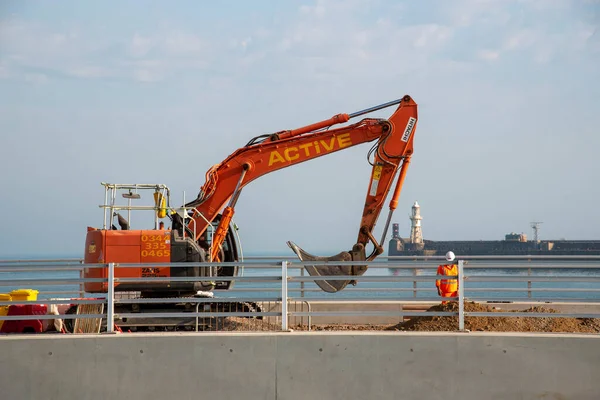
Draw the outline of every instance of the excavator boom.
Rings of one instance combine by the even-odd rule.
[[[236,202],[242,189],[252,181],[266,174],[358,145],[368,142],[376,141],[370,151],[372,170],[356,244],[347,252],[342,252],[332,257],[317,257],[306,252],[292,242],[287,243],[302,261],[370,261],[383,252],[381,245],[373,236],[373,229],[396,177],[396,186],[389,206],[390,210],[381,242],[384,240],[392,214],[396,207],[413,150],[413,142],[418,118],[417,105],[409,95],[400,99],[351,114],[339,114],[329,119],[300,128],[255,137],[245,146],[237,150],[219,164],[212,167],[206,174],[206,181],[196,199],[187,204],[193,211],[187,226],[189,235],[197,241],[222,209],[223,215],[212,241],[211,261],[219,261],[219,249],[233,215]],[[311,275],[361,275],[367,270],[366,266],[327,265],[306,267]],[[347,122],[351,119],[392,105],[399,105],[389,119],[366,118],[346,126],[331,129],[333,125]],[[328,280],[322,279],[315,282],[326,292],[335,292],[343,289],[352,280]],[[365,251],[366,246],[370,241],[375,248],[367,258]]]

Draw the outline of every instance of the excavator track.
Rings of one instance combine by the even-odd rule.
[[[131,319],[116,319],[115,322],[124,332],[129,331],[195,331],[210,331],[219,330],[219,326],[224,326],[228,317],[199,317],[191,316],[188,317],[146,318],[142,317]],[[233,302],[218,302],[200,303],[198,307],[198,312],[221,312],[225,313],[244,312],[259,312],[260,308],[257,303],[231,301]],[[151,308],[145,307],[139,309],[140,314],[147,312],[186,312],[195,313],[196,307],[192,304],[187,302],[188,306],[175,305],[173,304],[155,305]],[[262,317],[250,317],[242,317],[243,318],[262,319]],[[123,313],[132,311],[119,311]]]
[[[188,312],[193,313],[197,310],[193,303],[184,303],[174,304],[166,303],[162,304],[115,304],[115,327],[125,332],[149,332],[172,331],[218,331],[227,325],[228,317],[174,317],[160,318],[143,316],[144,313],[177,313]],[[219,302],[199,303],[198,312],[214,312],[233,313],[237,312],[252,313],[262,312],[260,305],[254,302]],[[66,320],[65,326],[66,332],[73,333],[74,319]],[[141,317],[131,318],[120,318],[118,314],[129,314],[132,313],[139,313]],[[107,323],[106,318],[102,318],[100,332],[107,332]],[[236,318],[244,318],[262,320],[263,316],[244,316]],[[78,306],[72,306],[66,314],[75,314]]]

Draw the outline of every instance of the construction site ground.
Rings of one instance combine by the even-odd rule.
[[[471,331],[504,332],[537,332],[560,333],[600,333],[600,318],[545,317],[477,317],[465,316],[465,329]],[[458,316],[415,316],[400,323],[390,324],[363,324],[349,323],[311,324],[310,331],[458,331]],[[272,321],[244,318],[229,317],[222,319],[212,326],[206,327],[205,330],[224,331],[281,331],[281,325]],[[546,306],[534,306],[518,309],[509,309],[505,307],[471,302],[465,302],[465,312],[527,312],[556,314],[562,311]],[[458,305],[455,301],[445,304],[439,304],[428,307],[426,311],[437,312],[458,312]],[[295,331],[309,331],[308,324],[290,324],[290,328]]]
[[[594,318],[550,317],[546,318],[532,317],[473,317],[465,316],[465,329],[472,331],[511,332],[542,332],[565,333],[600,333],[600,318]],[[310,330],[317,331],[344,330],[352,330],[363,331],[367,330],[380,331],[458,331],[458,316],[417,316],[403,322],[396,324],[379,325],[343,324],[312,325]],[[466,302],[465,307],[465,312],[504,312],[511,311],[543,313],[558,313],[557,310],[547,307],[539,306],[518,310],[507,310],[485,304]],[[427,311],[438,312],[450,311],[454,312],[458,311],[458,305],[455,301],[430,307]],[[308,326],[293,326],[293,330],[308,330]]]
[[[465,316],[464,328],[469,331],[494,332],[527,332],[550,333],[583,333],[596,334],[600,333],[600,318],[579,318],[563,316],[557,318],[557,314],[571,313],[598,314],[598,304],[555,304],[553,309],[551,304],[544,305],[520,304],[497,304],[465,302],[464,307],[465,312],[481,312],[493,314],[499,312],[542,313],[555,314],[549,317],[501,316]],[[437,331],[453,332],[459,330],[458,316],[409,316],[410,311],[427,312],[458,312],[458,302],[450,301],[445,304],[438,303],[433,305],[419,306],[401,306],[406,312],[400,323],[371,323],[343,322],[315,323],[314,316],[309,326],[307,317],[295,319],[304,321],[299,324],[290,321],[288,327],[295,331],[424,331],[432,332]],[[252,332],[268,331],[273,332],[282,330],[280,317],[272,317],[263,319],[240,317],[199,317],[199,331],[219,331]],[[341,319],[354,318],[354,321],[360,321],[360,310],[355,310],[355,315]],[[274,307],[264,311],[279,311]]]

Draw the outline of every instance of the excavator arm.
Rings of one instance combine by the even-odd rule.
[[[245,146],[237,150],[219,164],[212,167],[206,174],[206,183],[202,186],[197,198],[185,206],[194,208],[187,226],[188,233],[198,240],[221,210],[221,219],[212,239],[211,261],[219,261],[219,251],[234,213],[235,205],[243,188],[255,179],[272,172],[368,142],[376,141],[370,151],[372,170],[356,244],[349,252],[342,252],[332,257],[317,257],[306,252],[292,242],[287,243],[302,261],[370,261],[383,252],[381,244],[385,238],[392,214],[396,207],[413,150],[413,142],[418,118],[417,104],[407,95],[400,99],[351,114],[339,114],[329,119],[297,129],[255,137]],[[367,270],[366,266],[327,265],[306,267],[311,275],[361,275]],[[396,178],[395,190],[389,205],[390,210],[380,243],[373,235],[373,229]],[[347,122],[351,119],[392,105],[399,105],[389,119],[365,118],[356,123],[342,127],[330,129],[333,125]],[[315,280],[324,291],[333,292],[341,290],[349,283],[356,283],[351,280],[323,280]],[[365,248],[370,241],[375,248],[367,258]]]

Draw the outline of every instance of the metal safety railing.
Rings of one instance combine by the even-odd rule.
[[[165,319],[192,319],[191,330],[200,331],[199,324],[205,319],[245,318],[249,321],[259,318],[270,321],[270,326],[285,331],[307,317],[309,330],[315,318],[361,319],[381,317],[401,320],[422,317],[457,317],[457,330],[465,331],[465,318],[473,317],[600,318],[600,257],[592,256],[503,256],[499,257],[463,257],[458,262],[457,275],[442,278],[459,280],[456,296],[443,298],[438,295],[435,283],[441,277],[436,274],[438,266],[445,261],[440,257],[382,257],[375,262],[303,262],[287,257],[249,257],[242,263],[186,263],[162,264],[157,266],[174,268],[192,267],[207,268],[218,266],[243,268],[244,276],[214,277],[126,277],[120,273],[130,268],[157,267],[156,264],[84,264],[80,259],[50,260],[18,260],[0,261],[0,293],[21,288],[36,288],[39,294],[36,300],[1,300],[0,323],[8,321],[26,321],[104,319],[106,332],[113,332],[139,318],[154,319],[156,326],[169,326]],[[120,284],[172,282],[205,282],[209,280],[232,281],[236,284],[228,290],[193,297],[141,298],[135,295],[128,299],[119,289]],[[507,311],[482,312],[465,310],[466,302],[546,304],[567,304],[565,312],[555,313]],[[362,276],[309,276],[304,267],[320,265],[368,265],[368,271]],[[21,310],[20,314],[9,315],[8,306],[61,305],[72,311],[40,315],[43,311]],[[325,293],[315,283],[315,279],[334,280],[354,280],[358,283],[336,293]],[[116,310],[135,305],[138,309],[155,305],[180,305],[184,303],[189,306],[184,312],[177,309],[127,312]],[[457,308],[450,311],[432,311],[425,306],[442,302],[455,302]],[[85,293],[85,283],[105,283],[107,288],[106,293]],[[102,312],[79,312],[79,305],[102,305]],[[84,272],[99,268],[104,272],[101,278],[86,278]],[[402,304],[400,308],[392,310],[376,307],[383,302]],[[245,303],[260,305],[255,309],[237,307]],[[227,310],[219,305],[237,305]],[[585,309],[577,313],[574,308]]]

